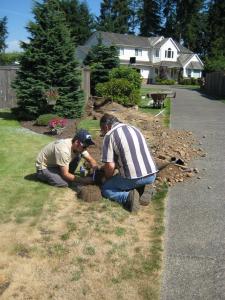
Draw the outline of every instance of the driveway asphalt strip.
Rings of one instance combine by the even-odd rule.
[[[182,88],[172,89],[176,91],[176,99],[172,99],[171,118],[171,128],[192,131],[197,138],[206,153],[206,157],[202,157],[193,161],[191,165],[199,169],[199,178],[195,177],[170,189],[167,198],[165,222],[166,229],[165,236],[163,277],[161,291],[161,300],[202,299],[206,300],[210,299],[217,300],[225,299],[225,104],[201,93],[195,90],[190,90]]]

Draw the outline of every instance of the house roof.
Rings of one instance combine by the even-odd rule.
[[[109,32],[98,31],[94,33],[97,34],[95,35],[100,34],[102,38],[102,39],[116,45],[127,46],[137,47],[146,48],[150,48],[149,39],[146,37],[142,37],[129,34],[121,34]]]
[[[194,55],[194,53],[190,53],[192,54],[181,54],[178,58],[178,60],[181,64],[183,67]]]
[[[157,67],[161,66],[171,68],[180,68],[181,66],[182,65],[178,62],[174,61],[160,61],[160,62],[153,64],[153,66],[157,66]]]
[[[203,67],[201,63],[196,61],[193,62],[193,61],[189,63],[186,68],[190,69],[201,70],[203,69]]]
[[[132,65],[137,66],[153,66],[153,64],[149,61],[136,61],[136,63]],[[120,60],[121,65],[122,64],[129,65],[130,63],[130,61],[128,60]]]
[[[193,52],[179,43],[175,41],[174,41],[176,45],[180,51],[181,53],[186,54],[193,54]]]
[[[164,39],[155,44],[154,43],[154,47],[159,48],[166,43],[169,39],[170,38],[164,38]]]
[[[88,53],[90,49],[90,47],[82,46],[78,46],[76,49],[76,56],[81,63],[83,60],[84,60]]]

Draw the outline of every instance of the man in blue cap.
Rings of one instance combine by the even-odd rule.
[[[79,179],[73,174],[81,158],[84,158],[90,165],[93,169],[97,168],[97,163],[94,158],[90,155],[86,149],[94,143],[90,134],[87,130],[83,129],[78,130],[73,139],[70,138],[66,139],[60,139],[52,142],[45,146],[40,152],[37,157],[36,162],[37,178],[41,181],[46,182],[53,186],[62,187],[67,187],[70,182],[75,182]]]

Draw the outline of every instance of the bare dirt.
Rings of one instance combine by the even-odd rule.
[[[151,149],[152,154],[160,171],[159,171],[155,185],[165,182],[170,186],[183,181],[199,173],[198,169],[192,167],[192,162],[195,157],[204,156],[206,155],[201,147],[201,143],[199,143],[190,131],[178,130],[167,128],[163,125],[163,116],[161,115],[155,117],[150,114],[139,111],[137,107],[131,108],[124,107],[116,103],[108,103],[95,109],[94,110],[90,102],[87,108],[87,112],[85,118],[94,119],[100,119],[103,114],[106,113],[114,114],[120,121],[134,125],[140,129],[144,135]],[[79,120],[68,120],[68,124],[64,131],[59,135],[54,135],[55,138],[66,138],[73,137],[77,127]],[[95,138],[96,145],[89,148],[89,151],[94,158],[100,163],[101,154],[102,138],[97,134]],[[36,126],[31,120],[26,122],[21,122],[22,126],[41,134],[50,134],[46,126]],[[163,167],[170,161],[173,156],[180,159],[184,162],[184,166],[179,166],[171,164],[164,168]],[[93,195],[95,187],[89,186],[90,192]],[[96,197],[100,194],[97,192]],[[87,189],[84,193],[87,194]]]

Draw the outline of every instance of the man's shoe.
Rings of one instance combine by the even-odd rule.
[[[135,212],[139,210],[140,206],[139,199],[140,197],[138,192],[134,189],[135,190],[131,190],[128,195],[127,201],[123,204],[123,207],[130,212]]]
[[[155,190],[150,186],[148,185],[146,186],[142,186],[137,188],[138,193],[139,191],[140,198],[139,203],[140,201],[140,205],[146,206],[150,203],[152,198],[155,194]]]

